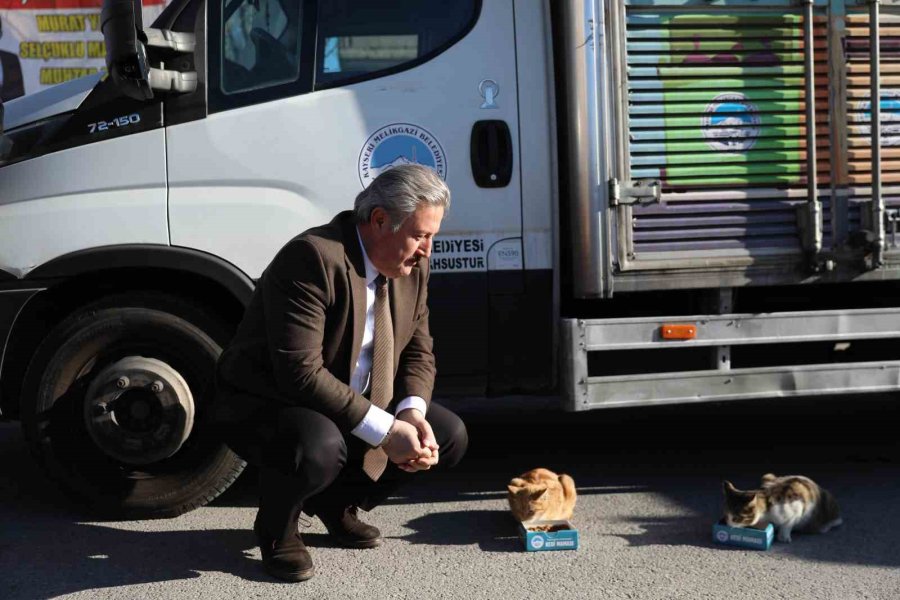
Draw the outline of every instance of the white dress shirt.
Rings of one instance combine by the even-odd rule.
[[[379,274],[367,255],[364,245],[357,229],[358,237],[364,261],[366,276],[366,319],[361,348],[357,362],[351,375],[350,388],[359,393],[364,393],[369,389],[372,364],[374,324],[375,280]],[[362,421],[350,432],[372,446],[377,446],[384,439],[394,422],[394,416],[372,404]],[[396,409],[396,415],[408,408],[418,409],[425,416],[427,408],[425,400],[418,396],[410,396],[401,400]]]

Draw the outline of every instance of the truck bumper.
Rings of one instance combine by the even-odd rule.
[[[754,346],[762,354],[783,344],[818,343],[832,344],[835,348],[879,340],[891,347],[891,340],[900,340],[900,308],[878,308],[872,309],[754,314],[705,315],[620,319],[564,319],[561,328],[563,356],[562,361],[563,407],[573,411],[601,408],[781,397],[817,396],[900,390],[900,363],[895,352],[885,352],[885,360],[841,361],[839,351],[832,362],[812,364],[802,356],[783,358],[784,353],[772,352],[773,359],[767,364],[742,369],[731,361],[732,348]],[[675,365],[678,353],[708,351],[706,367],[688,371],[668,368],[653,351],[665,349]],[[596,375],[589,372],[589,364],[604,360],[604,352],[620,361],[625,350],[631,358],[627,373]],[[674,326],[693,326],[696,333],[692,339],[667,339],[664,332]],[[589,353],[597,353],[592,361],[588,359]]]

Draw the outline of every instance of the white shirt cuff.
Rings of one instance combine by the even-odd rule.
[[[409,396],[400,402],[397,407],[395,414],[399,414],[403,410],[410,408],[418,409],[424,417],[426,415],[427,405],[423,398],[416,396]]]
[[[373,405],[371,405],[368,411],[362,420],[350,433],[361,439],[371,446],[378,446],[387,434],[394,422],[394,416],[387,412]]]

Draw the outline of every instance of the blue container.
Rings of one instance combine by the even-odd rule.
[[[526,551],[577,550],[579,545],[578,532],[568,520],[536,520],[519,524],[520,535],[524,541]],[[534,531],[534,527],[544,527],[545,525],[560,529],[556,531]]]
[[[750,549],[768,550],[771,546],[774,538],[774,528],[772,524],[768,524],[765,529],[760,529],[736,527],[729,526],[722,521],[713,525],[713,539],[716,543]]]

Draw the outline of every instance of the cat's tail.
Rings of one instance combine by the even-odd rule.
[[[566,499],[572,502],[572,507],[574,507],[576,496],[576,490],[573,478],[566,474],[561,474],[557,477],[562,486],[564,495]]]
[[[842,518],[838,517],[837,518],[827,523],[819,528],[819,533],[826,533],[830,530],[835,527],[842,526],[843,522]]]

